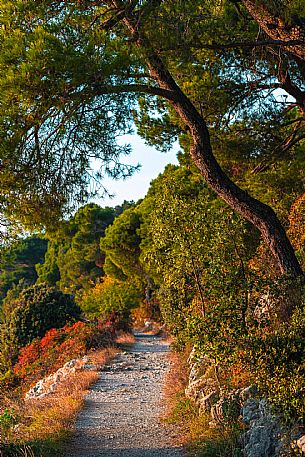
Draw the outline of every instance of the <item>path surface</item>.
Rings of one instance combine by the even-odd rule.
[[[76,425],[76,432],[68,444],[64,457],[182,457],[181,447],[173,445],[175,441],[175,432],[170,426],[163,424],[159,417],[163,414],[162,399],[162,385],[166,372],[169,368],[168,353],[168,345],[159,338],[145,335],[139,335],[135,344],[119,355],[101,371],[100,379],[90,392]]]

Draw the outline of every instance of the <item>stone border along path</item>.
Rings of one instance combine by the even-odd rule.
[[[94,386],[86,399],[85,406],[78,417],[75,433],[66,445],[64,457],[179,457],[183,455],[181,446],[175,446],[175,431],[173,427],[163,423],[161,418],[164,411],[162,403],[162,388],[165,375],[170,365],[168,358],[169,345],[159,337],[136,334],[136,342],[113,359],[100,373],[100,379]]]

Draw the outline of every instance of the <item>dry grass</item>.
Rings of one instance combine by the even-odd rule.
[[[185,398],[184,392],[188,382],[188,368],[187,364],[188,350],[184,354],[180,354],[173,352],[170,354],[171,368],[166,377],[163,392],[166,403],[166,410],[164,418],[165,421],[175,425],[179,430],[179,440],[180,444],[186,444],[189,440],[190,418],[196,416],[196,411],[194,405],[189,400]]]
[[[209,457],[237,457],[241,456],[239,448],[240,425],[238,423],[222,424],[211,426],[209,415],[200,414],[195,404],[189,399],[185,397],[184,391],[188,381],[188,371],[187,358],[189,351],[184,354],[171,353],[171,369],[167,376],[164,391],[164,395],[167,408],[164,420],[175,425],[178,429],[179,442],[184,446],[188,456]]]
[[[72,431],[77,414],[83,404],[84,398],[88,391],[91,385],[97,381],[99,376],[97,370],[111,360],[119,351],[114,348],[108,348],[89,353],[89,363],[95,365],[97,369],[83,369],[77,371],[60,383],[55,393],[44,398],[16,402],[11,402],[11,406],[19,417],[19,423],[14,430],[14,434],[10,439],[11,444],[15,444],[23,445],[31,442],[34,448],[39,444],[39,448],[46,446],[45,451],[41,451],[36,455],[55,455],[59,448],[58,444]],[[19,453],[15,455],[23,455]]]
[[[184,354],[179,354],[176,352],[171,352],[170,357],[171,364],[171,368],[167,374],[165,381],[163,392],[167,402],[168,410],[168,414],[172,413],[171,412],[171,408],[175,405],[176,401],[176,397],[181,395],[184,391],[187,385],[188,381],[188,372],[187,359],[189,354],[187,350]]]
[[[89,363],[90,363],[94,364],[97,368],[98,369],[105,365],[106,364],[115,357],[116,353],[117,355],[119,351],[117,348],[113,347],[109,347],[101,350],[97,350],[93,351],[88,354],[89,359]]]
[[[115,341],[119,344],[131,344],[135,342],[136,341],[134,336],[132,333],[126,332],[120,332],[117,336]]]

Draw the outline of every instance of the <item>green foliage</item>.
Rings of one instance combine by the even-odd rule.
[[[280,416],[289,423],[293,423],[296,419],[299,423],[304,423],[305,413],[305,405],[304,401],[305,391],[305,374],[304,370],[305,364],[305,311],[304,306],[295,310],[290,322],[283,323],[276,328],[262,328],[251,334],[245,340],[245,350],[243,354],[244,364],[251,372],[262,393],[266,395]]]
[[[105,48],[106,33],[94,26],[95,8],[78,9],[77,4],[61,7],[61,1],[56,8],[48,2],[43,3],[4,1],[0,7],[1,37],[0,85],[3,95],[0,113],[1,159],[2,168],[1,177],[1,210],[25,224],[32,226],[44,222],[52,225],[54,221],[81,202],[85,202],[90,194],[94,194],[97,189],[92,184],[92,175],[98,181],[105,175],[125,178],[136,168],[120,162],[118,156],[130,153],[128,145],[118,145],[116,141],[117,135],[130,132],[131,114],[129,109],[133,96],[128,94],[119,94],[100,96],[96,93],[96,83],[111,84],[113,73],[118,77],[131,62],[126,50],[115,49],[115,42]],[[96,159],[94,173],[91,163],[91,158]]]
[[[134,119],[139,132],[149,143],[166,150],[178,135],[185,150],[189,150],[190,138],[185,131],[183,120],[162,99],[143,94],[140,88],[144,85],[151,88],[154,84],[148,75],[147,49],[139,49],[130,38],[128,30],[120,20],[114,20],[114,11],[104,3],[88,2],[20,2],[5,0],[0,5],[1,42],[0,83],[2,98],[0,113],[1,163],[0,210],[8,216],[29,225],[37,225],[43,220],[49,224],[79,202],[84,202],[91,192],[92,173],[97,183],[106,174],[125,177],[135,168],[121,163],[120,156],[131,152],[129,147],[118,144],[116,137],[130,131]],[[291,122],[291,110],[285,110],[285,102],[279,103],[275,96],[277,87],[282,84],[282,75],[288,68],[293,83],[302,88],[304,78],[297,62],[283,48],[281,54],[266,49],[261,53],[241,43],[255,42],[259,32],[258,23],[249,20],[244,6],[230,0],[212,2],[205,0],[167,0],[153,6],[148,2],[134,2],[135,14],[141,15],[141,30],[148,48],[156,51],[184,92],[203,115],[209,127],[216,153],[227,170],[238,177],[265,160],[270,161],[271,171],[276,172],[278,159],[284,163],[296,158],[299,145],[304,149],[304,127]],[[282,15],[288,24],[300,23],[304,15],[304,6],[300,0],[275,2],[271,0],[267,3],[274,13]],[[245,161],[241,167],[237,166],[236,156]],[[92,167],[91,159],[96,159],[97,166]],[[234,157],[230,157],[234,145]]]
[[[84,313],[89,317],[97,317],[106,318],[111,314],[116,313],[124,318],[130,315],[130,310],[139,306],[142,296],[142,290],[138,288],[135,284],[111,279],[112,278],[105,276],[101,282],[96,284],[95,287],[89,290],[82,295],[81,303],[81,307]]]
[[[36,268],[37,273],[38,277],[38,283],[46,283],[52,286],[56,285],[60,279],[60,271],[57,262],[59,255],[60,244],[56,241],[51,241],[51,239],[48,243],[48,247],[46,252],[45,257],[41,263],[37,263]]]
[[[106,254],[104,269],[109,278],[113,281],[112,287],[107,289],[107,293],[103,294],[105,302],[102,308],[106,307],[108,309],[112,301],[112,307],[116,307],[121,309],[125,306],[127,314],[133,308],[140,305],[140,303],[145,301],[146,308],[152,308],[153,294],[155,287],[152,276],[141,259],[141,244],[143,240],[142,226],[147,215],[143,211],[142,206],[138,204],[133,208],[129,208],[122,213],[106,231],[105,237],[101,239],[101,250]]]
[[[0,414],[0,443],[4,443],[9,441],[13,433],[13,428],[16,423],[17,423],[17,418],[13,409],[5,408],[5,410],[1,413]]]
[[[123,212],[106,231],[105,237],[101,239],[101,249],[106,255],[105,272],[114,279],[119,279],[128,278],[132,279],[134,283],[141,283],[145,277],[145,273],[139,261],[141,236],[140,238],[139,231],[141,221],[141,214],[137,208],[130,208]]]
[[[50,328],[61,328],[68,322],[80,318],[80,309],[75,303],[72,297],[64,294],[56,289],[43,284],[40,285],[36,285],[22,291],[18,298],[13,303],[11,309],[11,313],[5,316],[6,318],[0,330],[2,364],[9,367],[10,363],[15,360],[19,349],[38,337],[42,337]]]
[[[169,328],[184,342],[190,339],[199,344],[203,336],[200,332],[198,322],[206,321],[209,332],[216,331],[225,316],[230,316],[236,327],[242,326],[247,306],[246,293],[243,286],[252,280],[245,265],[257,246],[257,237],[247,224],[225,207],[206,186],[198,175],[183,167],[178,168],[170,166],[153,184],[147,198],[151,200],[148,222],[142,229],[143,237],[141,259],[159,287],[159,297],[162,314]],[[223,329],[227,326],[224,322]]]
[[[24,286],[29,286],[34,284],[37,279],[37,274],[34,266],[39,262],[42,262],[47,248],[47,241],[38,237],[33,236],[24,239],[20,239],[11,245],[1,250],[0,257],[1,268],[0,273],[0,299],[2,301],[8,291],[22,279]]]
[[[122,207],[111,208],[107,207],[103,208],[96,204],[91,203],[86,205],[79,209],[75,215],[67,221],[63,222],[60,229],[47,235],[50,238],[44,264],[36,266],[38,274],[38,282],[47,283],[51,285],[57,285],[64,293],[75,293],[79,290],[91,288],[98,278],[103,276],[104,256],[100,249],[100,240],[105,234],[105,230],[113,221],[116,215],[122,211]],[[128,201],[124,204],[128,206]]]

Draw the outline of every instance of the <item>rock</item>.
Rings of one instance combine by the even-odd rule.
[[[297,441],[297,444],[298,448],[303,452],[301,453],[305,453],[305,435],[301,436]]]
[[[72,359],[72,360],[65,363],[63,367],[63,369],[70,368],[71,368],[75,367],[78,362],[79,364],[79,360],[75,359]]]
[[[96,370],[97,366],[93,364],[85,363],[87,364],[83,365],[82,369],[85,370]]]
[[[200,414],[204,412],[210,412],[211,408],[212,407],[214,403],[216,403],[219,397],[217,391],[213,391],[211,392],[205,396],[199,397],[198,404],[199,402],[199,410]]]
[[[55,392],[59,384],[68,376],[75,373],[77,367],[81,367],[84,362],[76,359],[72,359],[72,360],[64,364],[64,366],[60,368],[54,373],[39,381],[25,394],[25,399],[36,398],[42,398],[47,396]]]
[[[244,434],[245,446],[244,448],[246,457],[276,457],[280,456],[284,446],[283,437],[284,435],[282,427],[278,418],[273,415],[266,399],[257,399],[249,398],[242,407],[242,414],[243,420],[249,427],[248,431]]]
[[[202,378],[213,365],[213,362],[206,356],[200,356],[199,358],[194,347],[190,354],[188,359],[188,363],[190,367],[189,380],[189,384],[191,384]]]
[[[214,365],[212,360],[205,356],[199,357],[194,348],[188,359],[190,368],[189,383],[185,391],[186,396],[196,402],[201,413],[210,411],[211,419],[210,425],[214,426],[223,423],[235,421],[240,417],[248,430],[242,435],[243,457],[282,457],[290,455],[293,447],[305,454],[305,431],[295,424],[294,429],[285,430],[279,418],[273,414],[265,398],[258,398],[258,390],[255,385],[229,392],[219,390],[214,374]],[[259,311],[264,315],[270,311],[271,302],[268,296],[261,301]]]
[[[256,400],[251,398],[246,401],[242,408],[242,417],[243,421],[245,424],[250,425],[252,421],[259,419],[260,415],[259,406],[259,402]]]
[[[188,380],[188,385],[185,390],[185,395],[196,403],[203,411],[205,408],[205,397],[209,397],[212,392],[217,392],[218,388],[217,383],[214,377],[214,368],[213,363],[208,357],[204,356],[198,356],[195,349],[193,348],[188,359],[188,363],[190,367],[189,379]],[[201,401],[203,404],[201,407]]]
[[[258,392],[257,386],[255,385],[251,385],[241,390],[239,395],[242,401],[245,401],[249,399],[257,396]]]
[[[189,384],[185,390],[185,395],[189,398],[193,400],[197,403],[200,402],[200,398],[204,397],[208,395],[212,392],[215,391],[216,384],[214,379],[202,377],[190,383]]]
[[[211,411],[211,417],[215,423],[219,423],[233,420],[239,418],[241,410],[241,406],[239,396],[236,392],[233,392],[226,395],[228,396],[221,397],[217,402],[217,403],[212,406]]]
[[[249,436],[248,437],[248,442],[245,448],[246,455],[249,457],[263,457],[272,456],[272,442],[270,434],[270,430],[266,427],[262,425],[259,425],[252,428],[251,433],[248,432]]]

